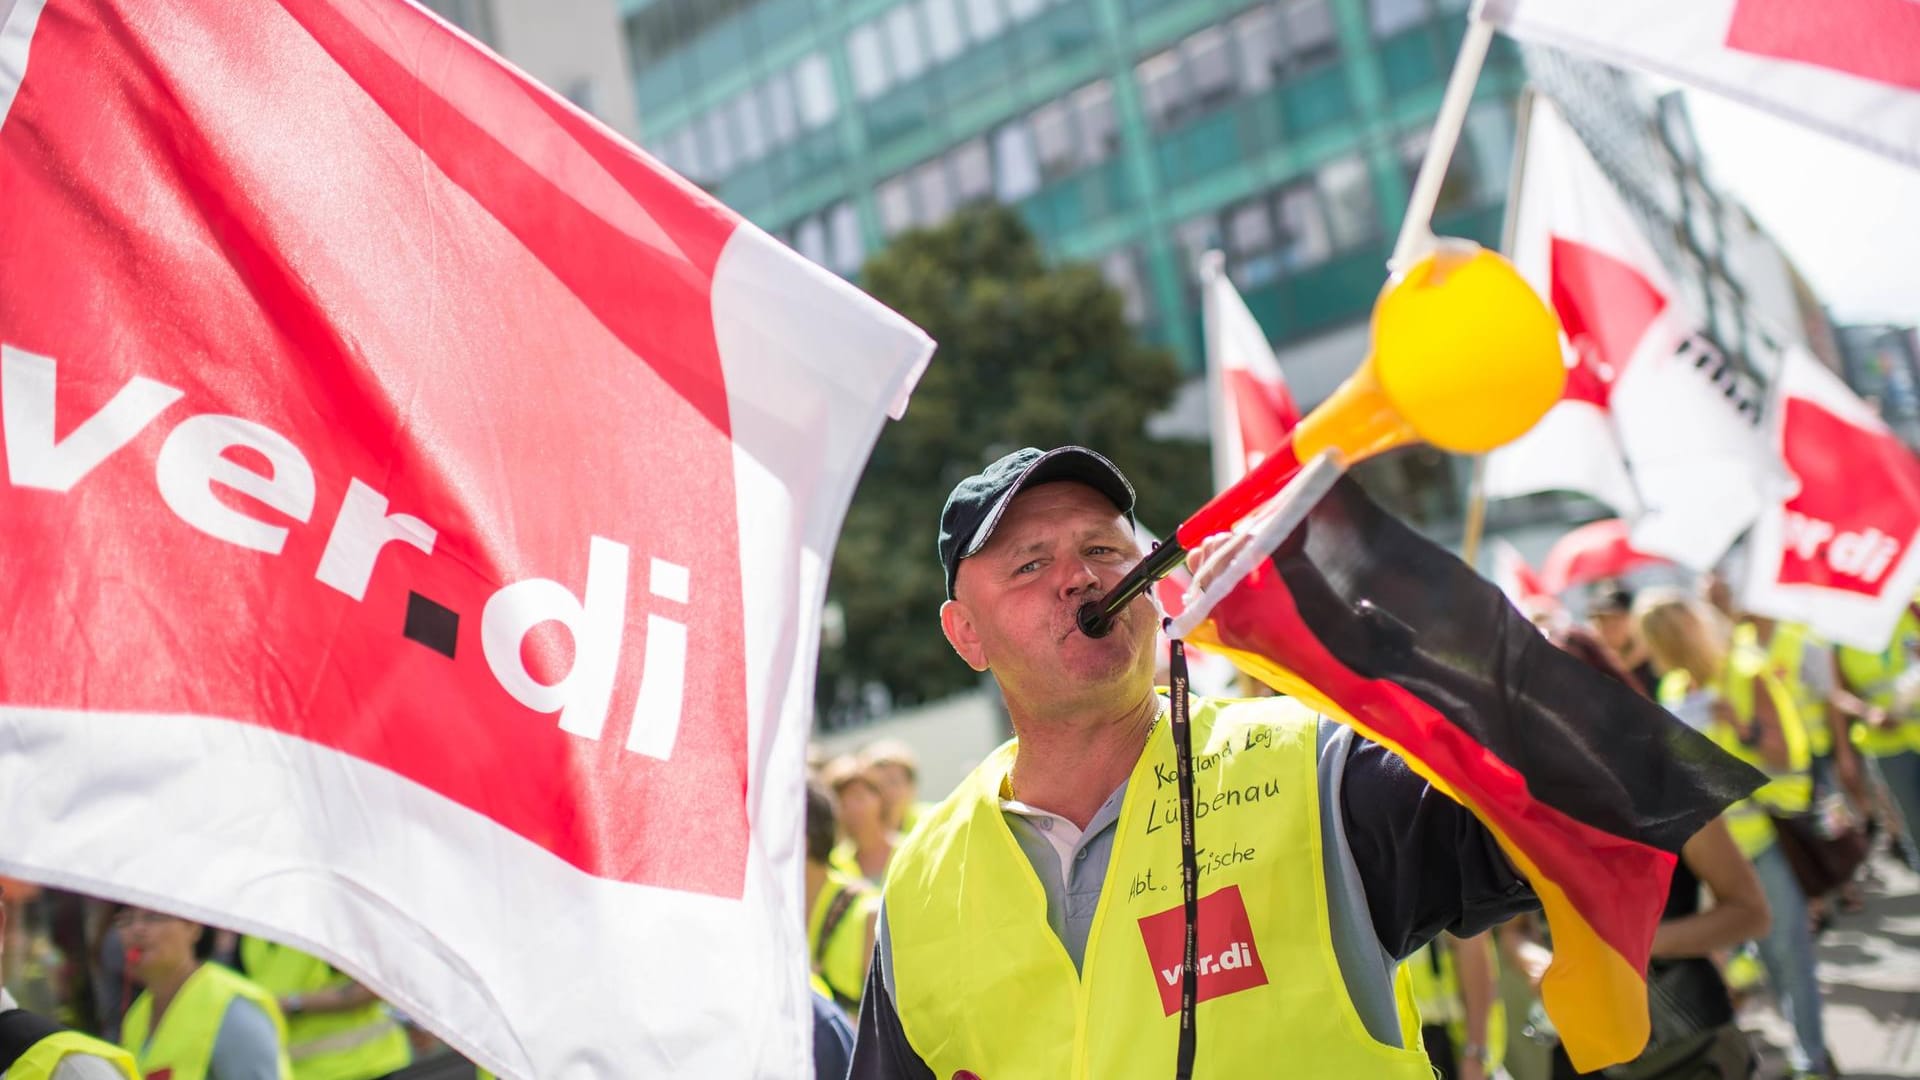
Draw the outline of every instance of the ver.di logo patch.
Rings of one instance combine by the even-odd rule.
[[[1236,884],[1218,890],[1199,899],[1198,984],[1197,1000],[1201,1002],[1268,984],[1241,891]],[[1183,907],[1179,906],[1138,919],[1154,980],[1168,1017],[1178,1011],[1183,977],[1184,926]]]

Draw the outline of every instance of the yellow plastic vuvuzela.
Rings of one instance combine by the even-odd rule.
[[[1350,462],[1420,440],[1454,453],[1485,453],[1526,433],[1560,399],[1566,378],[1556,318],[1533,289],[1506,258],[1465,241],[1443,240],[1439,248],[1387,282],[1373,309],[1371,355],[1329,399],[1302,420],[1294,435],[1294,453],[1301,463],[1330,448]]]

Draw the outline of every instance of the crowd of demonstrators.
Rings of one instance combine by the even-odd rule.
[[[169,1080],[369,1080],[406,1075],[417,1047],[433,1046],[431,1037],[411,1030],[370,991],[324,961],[287,946],[210,927],[163,912],[84,898],[76,894],[34,890],[32,904],[0,902],[0,943],[12,915],[31,914],[43,929],[78,923],[76,933],[32,937],[43,957],[31,973],[37,1011],[29,1011],[0,984],[0,1077],[4,1080],[106,1080],[110,1077],[165,1077]]]

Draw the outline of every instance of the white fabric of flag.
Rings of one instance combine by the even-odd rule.
[[[1545,98],[1534,99],[1520,183],[1512,261],[1555,310],[1564,330],[1569,372],[1564,398],[1525,437],[1488,455],[1485,490],[1492,499],[1560,489],[1588,494],[1631,521],[1634,547],[1700,570],[1710,568],[1757,515],[1780,481],[1759,433],[1760,404],[1746,399],[1743,385],[1685,305],[1635,218],[1574,131]]]
[[[1482,0],[1475,12],[1508,34],[1690,83],[1843,139],[1905,164],[1920,168],[1920,2],[1913,0],[1692,0]]]

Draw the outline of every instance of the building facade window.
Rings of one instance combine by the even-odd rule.
[[[915,5],[907,4],[895,8],[884,16],[886,31],[885,39],[891,63],[892,82],[903,83],[916,78],[925,70],[926,60],[917,23]]]
[[[1368,0],[1369,21],[1376,37],[1387,37],[1425,21],[1432,16],[1428,0]]]
[[[881,182],[875,189],[875,202],[883,231],[890,236],[912,227],[915,223],[915,213],[912,195],[907,176],[897,176]]]
[[[875,24],[867,23],[854,28],[846,38],[846,48],[855,93],[861,100],[873,100],[890,84],[890,75],[883,52],[880,30]]]
[[[864,261],[865,254],[863,238],[855,208],[850,202],[843,201],[830,208],[826,216],[831,261],[830,268],[846,277],[857,273]]]
[[[851,202],[843,200],[803,218],[788,230],[793,248],[804,257],[840,275],[850,277],[858,272],[864,257],[864,247],[856,213]]]
[[[1317,173],[1316,182],[1324,202],[1330,241],[1335,248],[1350,248],[1376,238],[1380,231],[1379,211],[1370,174],[1363,159],[1357,154],[1330,162]]]
[[[1005,28],[1006,18],[1000,0],[965,0],[965,8],[969,33],[975,41],[988,40],[998,35]]]
[[[1123,315],[1129,324],[1137,326],[1149,319],[1150,307],[1138,250],[1131,247],[1124,247],[1110,252],[1101,258],[1098,264],[1102,276],[1122,297]]]
[[[927,30],[929,50],[936,61],[943,62],[952,58],[964,50],[967,43],[961,24],[957,0],[923,0],[922,11]]]
[[[952,183],[957,203],[965,204],[992,197],[996,188],[990,149],[984,138],[975,138],[955,148],[950,157],[952,169]]]
[[[818,53],[811,53],[801,59],[794,67],[793,76],[801,122],[809,129],[819,128],[832,120],[838,112],[838,103],[830,68],[824,56]]]
[[[1326,0],[1288,0],[1252,8],[1228,23],[1206,27],[1136,64],[1135,77],[1150,125],[1156,131],[1168,131],[1244,97],[1264,92],[1278,83],[1300,78],[1339,57],[1335,26]]]
[[[993,137],[995,186],[996,197],[1005,202],[1015,202],[1037,191],[1041,184],[1041,172],[1030,126],[1023,116],[999,128]]]
[[[830,258],[828,249],[826,228],[823,220],[817,215],[803,220],[795,231],[795,248],[804,257],[822,266],[828,265]]]
[[[1239,287],[1250,292],[1315,267],[1340,254],[1376,241],[1381,233],[1378,205],[1364,158],[1355,154],[1336,159],[1287,183],[1225,207],[1218,214],[1195,217],[1176,227],[1175,236],[1184,264],[1182,271],[1190,289],[1197,284],[1196,266],[1201,253],[1217,245],[1224,250],[1230,275]]]

